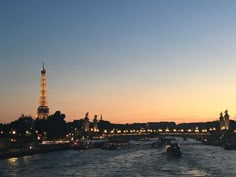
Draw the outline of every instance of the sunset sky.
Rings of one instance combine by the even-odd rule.
[[[174,121],[178,123],[216,120],[220,112],[228,109],[233,120],[236,116],[236,0],[100,0],[72,0],[68,1],[52,0],[4,0],[0,4],[0,99],[0,123],[7,123],[17,119],[22,114],[36,116],[40,91],[40,72],[44,60],[46,69],[48,105],[51,114],[58,110],[66,114],[66,121],[70,121],[84,117],[85,113],[89,111],[91,120],[95,114],[102,114],[104,119],[114,123]]]

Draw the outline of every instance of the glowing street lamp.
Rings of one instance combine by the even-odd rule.
[[[199,131],[198,127],[196,127],[195,132],[198,133]]]

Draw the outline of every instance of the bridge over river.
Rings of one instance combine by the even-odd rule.
[[[147,140],[151,138],[158,137],[174,136],[177,137],[190,138],[198,140],[202,140],[210,136],[210,133],[208,132],[186,132],[182,133],[178,132],[163,132],[161,133],[136,133],[124,134],[118,133],[114,134],[107,134],[107,138],[111,139],[128,140],[136,140],[138,139]]]

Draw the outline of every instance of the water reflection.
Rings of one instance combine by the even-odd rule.
[[[191,169],[193,170],[188,170],[186,173],[186,175],[199,177],[202,176],[200,177],[204,176],[208,176],[210,175],[205,172],[197,169]]]
[[[189,139],[189,140],[181,142],[183,154],[182,158],[172,158],[167,156],[164,148],[153,148],[146,143],[136,142],[134,147],[122,150],[109,151],[98,149],[93,149],[85,151],[62,151],[23,157],[0,160],[0,176],[6,177],[9,176],[41,176],[45,177],[58,176],[58,177],[71,176],[107,177],[111,176],[148,177],[153,176],[158,177],[189,177],[193,176],[212,177],[218,177],[223,176],[232,177],[236,177],[235,159],[236,155],[236,151],[225,151],[222,147],[204,146]]]
[[[24,163],[27,164],[29,163],[32,158],[32,156],[24,156],[23,159]]]
[[[18,158],[12,157],[14,158],[9,158],[8,161],[9,165],[14,166],[18,165],[17,164],[17,162]]]

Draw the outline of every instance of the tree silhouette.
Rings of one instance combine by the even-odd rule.
[[[27,130],[28,132],[30,131],[32,127],[33,121],[32,117],[28,116],[26,116],[22,114],[20,118],[19,119],[14,121],[10,123],[10,126],[12,130],[16,131],[17,135],[22,136],[26,136],[27,132],[26,134]]]
[[[46,119],[47,125],[47,135],[48,139],[51,139],[64,138],[66,133],[66,121],[64,120],[65,118],[65,114],[61,114],[61,112],[60,111],[56,111],[53,115],[49,116],[47,120]]]

